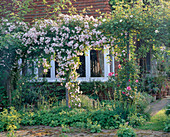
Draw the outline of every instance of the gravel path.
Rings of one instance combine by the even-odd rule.
[[[117,137],[116,132],[116,130],[102,130],[102,132],[100,133],[90,133],[86,131],[83,132],[79,129],[78,128],[76,132],[66,133],[61,133],[61,127],[57,127],[41,126],[28,126],[24,127],[19,130],[15,131],[15,136],[18,137]],[[170,137],[170,133],[163,132],[159,131],[143,130],[135,130],[137,135],[137,137]],[[0,132],[0,137],[6,137],[7,133],[8,132],[2,132],[1,134]]]

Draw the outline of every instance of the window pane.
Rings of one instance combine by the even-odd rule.
[[[56,60],[55,63],[55,77],[57,74],[58,64]]]
[[[26,64],[25,62],[23,69],[22,67],[22,75],[27,76],[25,75],[32,76],[34,75],[34,63],[29,61],[28,60]]]
[[[85,64],[85,56],[83,55],[78,57],[80,57],[81,66],[80,64],[79,69],[77,69],[77,73],[81,74],[80,75],[80,77],[86,77]]]
[[[90,56],[91,70],[91,77],[104,77],[104,53],[100,50],[91,50],[90,52]]]
[[[44,73],[44,69],[43,66],[40,66],[38,69],[38,76],[41,77],[51,77],[51,76],[50,72],[51,73],[49,68],[47,73]]]

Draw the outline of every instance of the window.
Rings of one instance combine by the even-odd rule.
[[[83,81],[94,81],[92,80],[99,81],[107,81],[108,79],[108,73],[110,72],[110,68],[113,68],[114,71],[114,58],[112,58],[113,62],[112,63],[113,66],[110,66],[109,62],[108,64],[107,54],[108,56],[109,52],[108,50],[101,51],[103,50],[90,50],[86,52],[86,55],[79,56],[80,58],[81,65],[80,65],[78,70],[76,71],[80,74],[80,78],[79,76],[78,80]],[[56,70],[58,67],[58,65],[56,61],[52,60],[51,63],[51,68],[49,68],[47,73],[45,75],[43,71],[44,71],[43,66],[41,66],[37,68],[36,67],[34,71],[36,75],[37,76],[39,81],[43,80],[44,78],[49,82],[54,82],[57,80],[56,76],[57,72]]]
[[[41,65],[42,66],[38,67],[38,77],[51,77],[51,70],[49,68],[45,74],[44,71],[44,67]]]
[[[82,77],[81,75],[83,75],[81,71],[77,71],[80,75],[80,77],[79,76],[78,80],[83,81],[94,81],[92,80],[99,81],[107,81],[108,79],[108,74],[110,71],[110,64],[108,62],[107,56],[109,53],[109,51],[105,49],[104,51],[100,50],[89,50],[86,54],[89,56],[84,56],[84,59],[86,60],[81,59],[81,57],[80,56],[80,60],[84,66],[80,66],[79,70],[80,69],[84,69],[85,67],[85,77]],[[114,67],[114,59],[113,61],[113,69]],[[84,74],[84,71],[83,72]]]
[[[104,53],[100,50],[91,50],[90,53],[90,63],[91,77],[104,77],[104,70],[105,72],[104,67]]]
[[[86,73],[85,62],[86,62],[85,59],[85,55],[81,55],[83,56],[79,56],[81,64],[79,67],[79,70],[78,68],[77,73],[81,74],[80,75],[80,77],[86,77]]]

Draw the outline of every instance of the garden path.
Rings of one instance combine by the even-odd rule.
[[[157,101],[150,104],[151,112],[151,116],[155,115],[157,113],[162,109],[165,108],[169,103],[170,105],[170,96],[167,96],[167,97]]]
[[[74,129],[74,132],[68,133],[61,133],[61,127],[57,127],[41,126],[25,126],[27,127],[23,127],[19,130],[15,131],[15,133],[16,137],[117,137],[116,132],[116,130],[102,130],[102,132],[100,133],[90,133],[86,131],[82,131],[79,129]],[[142,130],[135,130],[137,135],[137,137],[170,137],[170,133],[168,133],[160,131]],[[0,132],[0,137],[6,137],[7,133],[8,132]]]

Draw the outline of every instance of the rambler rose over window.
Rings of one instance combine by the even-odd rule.
[[[106,81],[108,78],[108,74],[110,71],[110,65],[108,62],[107,56],[109,53],[109,51],[107,50],[89,50],[90,51],[86,52],[86,55],[83,55],[79,56],[81,64],[79,67],[80,68],[76,71],[78,72],[80,76],[79,76],[78,80],[83,81],[91,81],[95,80],[95,81],[99,80],[102,81]],[[38,79],[41,80],[45,77],[48,82],[54,82],[59,79],[56,78],[58,65],[57,62],[52,60],[51,63],[51,68],[49,68],[47,73],[45,74],[44,75],[44,70],[42,66],[41,67],[37,69]],[[113,62],[112,64],[114,64]],[[113,61],[114,63],[114,60]]]

